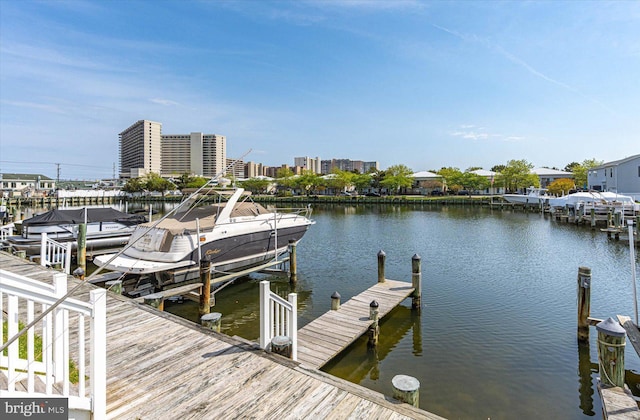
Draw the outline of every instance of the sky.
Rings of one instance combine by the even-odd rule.
[[[321,1],[128,1],[0,0],[0,173],[37,173],[61,179],[108,179],[119,171],[118,134],[141,118],[161,122],[163,134],[207,133],[227,136],[227,156],[274,166],[290,164],[299,156],[377,161],[382,169],[402,163],[417,172],[447,167],[488,169],[513,159],[524,159],[535,166],[563,168],[569,163],[593,159],[609,162],[640,153],[640,1],[387,1],[383,0]]]

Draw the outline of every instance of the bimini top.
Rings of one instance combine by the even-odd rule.
[[[58,209],[54,209],[27,219],[22,222],[23,226],[38,226],[68,224],[80,224],[85,222],[85,209],[86,211],[86,219],[87,223],[104,222],[118,222],[130,225],[134,225],[147,221],[146,217],[142,215],[124,213],[112,208],[108,207],[104,208]]]
[[[197,230],[196,221],[198,218],[200,230],[212,229],[215,225],[218,216],[227,203],[191,208],[185,211],[176,213],[173,217],[169,217],[156,224],[156,222],[149,222],[139,225],[142,227],[153,227],[170,231],[174,235],[179,235],[186,231],[193,231]],[[242,202],[235,205],[230,214],[230,218],[241,217],[253,217],[271,212],[258,203],[252,202]]]

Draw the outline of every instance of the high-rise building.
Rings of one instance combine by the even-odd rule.
[[[294,157],[294,166],[301,167],[305,170],[310,170],[317,174],[321,174],[321,161],[319,157],[314,158],[306,157]]]
[[[212,177],[224,171],[226,158],[226,137],[218,134],[204,134],[200,132],[193,132],[189,134],[180,134],[162,135],[162,123],[145,120],[140,120],[119,134],[120,164],[120,178],[142,177],[152,171],[163,176],[177,176],[185,174],[208,177]]]
[[[230,158],[226,158],[226,173],[231,175],[237,179],[243,179],[245,175],[245,166],[243,161]]]
[[[162,123],[146,120],[139,120],[119,134],[120,178],[127,178],[143,176],[150,172],[161,173],[162,161],[162,141],[161,137]]]
[[[244,178],[246,179],[253,178],[261,176],[264,176],[264,167],[262,163],[258,163],[250,161],[245,164]]]
[[[223,171],[225,167],[226,153],[226,137],[221,135],[213,134],[204,134],[200,132],[193,132],[189,134],[162,135],[162,175],[167,176],[177,176],[185,173],[193,175],[208,177],[212,177]]]
[[[356,171],[360,173],[367,173],[372,168],[378,171],[378,162],[366,162],[357,160],[343,159],[333,159],[329,160],[321,160],[321,174],[327,174],[331,173],[334,168],[344,171],[352,172]]]

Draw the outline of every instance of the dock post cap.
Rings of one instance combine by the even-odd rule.
[[[395,375],[392,379],[392,383],[395,388],[401,391],[414,391],[420,388],[420,384],[419,380],[414,377],[406,375]]]
[[[420,255],[416,253],[416,254],[413,255],[412,260],[419,260],[421,259]]]
[[[272,344],[282,346],[287,345],[292,343],[292,339],[290,337],[281,335],[280,336],[276,336],[272,338],[271,342]]]
[[[618,337],[623,337],[626,332],[624,328],[616,321],[611,317],[601,322],[596,325],[596,329],[600,332],[609,336]]]
[[[378,308],[379,306],[378,302],[375,300],[373,300],[370,304],[369,306],[372,308]]]
[[[377,255],[380,256],[386,256],[386,253],[382,250],[380,250]]]
[[[341,296],[336,290],[331,296],[332,299],[340,299],[341,297]]]
[[[222,317],[222,314],[217,312],[213,312],[211,313],[210,313],[202,315],[201,320],[202,321],[216,321]]]
[[[79,277],[84,276],[85,272],[83,268],[81,267],[77,267],[72,273],[73,276],[75,277]]]

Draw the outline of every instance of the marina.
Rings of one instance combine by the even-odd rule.
[[[293,285],[266,274],[281,296],[293,291],[299,295],[300,331],[329,311],[331,297],[337,290],[345,303],[365,291],[375,280],[375,255],[381,249],[388,251],[386,278],[407,278],[410,274],[409,256],[418,253],[422,256],[423,290],[419,317],[403,303],[380,320],[380,344],[374,351],[368,347],[368,333],[359,338],[321,369],[326,372],[385,395],[392,395],[391,377],[410,371],[420,382],[420,407],[445,417],[506,416],[584,418],[596,415],[603,410],[595,380],[597,373],[597,351],[593,344],[577,346],[575,342],[575,271],[578,266],[591,265],[594,271],[592,313],[600,319],[610,315],[631,313],[629,293],[629,261],[626,243],[610,241],[599,231],[559,223],[545,213],[454,206],[354,206],[332,205],[314,208],[314,218],[322,229],[310,229],[298,248],[298,282]],[[219,291],[212,311],[223,313],[221,328],[223,333],[255,341],[259,337],[256,306],[257,280],[250,280]],[[197,305],[188,302],[177,305],[169,303],[164,310],[197,321]],[[632,391],[637,389],[638,355],[627,354],[627,381]],[[553,399],[553,405],[535,404],[541,398]],[[497,399],[489,398],[498,391],[505,397]],[[469,402],[465,405],[455,404],[460,398]],[[482,238],[479,243],[461,238]],[[538,256],[532,259],[522,258],[529,254]],[[500,348],[500,360],[493,355]],[[509,403],[517,397],[518,405]],[[579,390],[572,385],[581,382]]]

